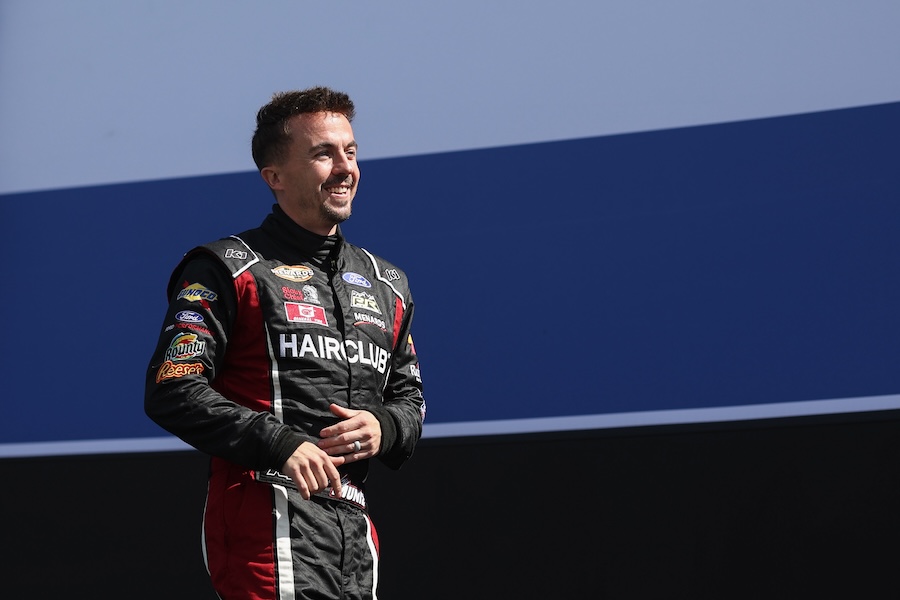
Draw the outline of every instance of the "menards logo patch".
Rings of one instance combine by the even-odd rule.
[[[297,282],[303,282],[312,278],[313,272],[311,268],[304,265],[282,265],[271,270],[272,273],[281,278],[284,279]]]

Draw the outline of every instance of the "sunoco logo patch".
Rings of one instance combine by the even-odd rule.
[[[179,299],[184,299],[190,301],[216,301],[218,294],[210,290],[198,283],[189,285],[180,291],[177,297]]]

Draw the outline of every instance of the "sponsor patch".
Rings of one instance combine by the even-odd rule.
[[[288,322],[297,323],[311,323],[328,326],[325,310],[322,307],[309,304],[293,302],[284,302],[285,311]]]
[[[244,260],[248,257],[248,253],[246,251],[233,249],[229,248],[224,252],[224,258],[233,258],[237,259]]]
[[[351,290],[351,307],[355,309],[362,309],[371,311],[381,315],[381,312],[374,296],[364,291]]]
[[[176,313],[175,318],[179,321],[189,323],[199,323],[204,322],[204,317],[200,314],[193,311],[186,310]]]
[[[295,301],[305,301],[319,304],[320,302],[317,289],[311,285],[304,285],[302,291],[284,286],[282,288],[282,292],[285,299]]]
[[[183,288],[179,293],[177,297],[179,300],[184,299],[190,301],[215,301],[219,295],[198,283],[194,283]]]
[[[383,271],[383,275],[388,281],[392,281],[401,279],[399,272],[397,269],[390,268]]]
[[[271,270],[273,274],[283,279],[298,282],[302,282],[307,281],[313,277],[313,271],[311,268],[304,265],[282,265]]]
[[[327,497],[347,502],[362,509],[366,509],[366,503],[364,492],[350,482],[346,475],[341,477],[341,492],[339,497],[335,495],[333,489],[329,488],[318,493],[319,496],[327,495]],[[284,486],[296,490],[298,489],[294,481],[289,477],[272,468],[265,471],[254,471],[253,476],[258,481],[271,484]]]
[[[284,286],[282,288],[282,292],[285,299],[295,301],[302,301],[306,299],[302,291]]]
[[[165,353],[165,359],[168,361],[182,360],[194,358],[204,353],[206,342],[202,341],[195,333],[184,332],[177,335],[170,344]]]
[[[366,313],[354,312],[355,326],[366,325],[373,325],[379,327],[382,331],[386,331],[386,322],[382,319]]]
[[[342,275],[342,279],[348,283],[358,286],[367,288],[371,288],[372,284],[363,276],[357,273],[353,272],[347,272]]]
[[[416,380],[417,382],[422,383],[420,367],[417,365],[410,365],[410,372]]]
[[[416,351],[415,348],[411,334],[409,334],[408,337],[408,344],[410,347],[411,351],[413,355],[416,355]]]
[[[212,336],[212,332],[205,327],[192,323],[177,323],[166,328],[166,332],[174,328],[185,329],[189,329],[201,333]]]
[[[306,297],[307,301],[319,304],[320,302],[318,291],[314,286],[310,285],[305,285],[302,289],[303,293]]]
[[[180,363],[176,364],[171,361],[167,360],[160,367],[156,376],[156,384],[167,379],[178,378],[192,374],[201,374],[204,370],[204,365],[201,363]]]
[[[353,364],[367,365],[380,373],[384,374],[391,356],[390,352],[373,343],[347,339],[343,341],[331,337],[306,333],[301,338],[296,334],[280,334],[279,339],[280,358],[313,358],[345,362]]]

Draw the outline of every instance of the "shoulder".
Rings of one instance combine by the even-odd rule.
[[[188,259],[193,255],[201,255],[205,254],[213,257],[223,264],[235,278],[262,259],[259,255],[251,246],[252,231],[234,235],[199,246],[190,251],[184,258]]]
[[[408,293],[409,285],[406,273],[395,264],[361,247],[345,242],[344,252],[347,259],[348,267],[364,270],[366,274],[385,284]]]
[[[260,261],[259,257],[244,238],[248,237],[252,238],[254,231],[250,230],[241,234],[231,236],[197,246],[186,252],[171,274],[168,289],[171,295],[172,287],[181,277],[190,264],[193,267],[202,265],[202,269],[226,273],[232,278],[236,278],[251,266]]]

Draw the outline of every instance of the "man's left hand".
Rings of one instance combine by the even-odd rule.
[[[376,417],[368,411],[345,408],[335,404],[331,404],[330,409],[333,414],[342,419],[339,423],[322,429],[320,433],[321,439],[318,443],[319,448],[331,456],[344,456],[344,464],[373,457],[377,455],[380,449],[381,439],[381,432],[380,425]]]

